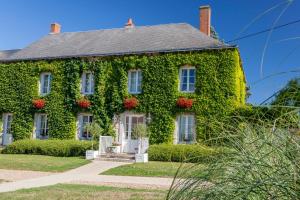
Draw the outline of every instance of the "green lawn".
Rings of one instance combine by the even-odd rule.
[[[57,200],[59,199],[68,200],[80,199],[91,200],[97,199],[102,200],[107,200],[114,199],[123,200],[127,199],[134,200],[152,200],[165,199],[167,191],[159,190],[133,189],[102,186],[79,185],[71,184],[57,184],[59,185],[30,189],[20,190],[13,192],[1,193],[0,200],[30,200],[34,199]]]
[[[86,164],[90,162],[82,158],[76,157],[54,157],[50,156],[34,155],[11,154],[0,154],[0,169],[26,170],[38,171],[53,172],[60,172],[68,170],[73,169]]]
[[[125,165],[110,169],[109,170],[102,173],[100,174],[106,175],[110,175],[131,176],[136,176],[157,177],[174,177],[175,174],[181,163],[171,162],[162,162],[150,161],[152,162],[144,163],[137,163],[126,165]],[[191,164],[185,164],[185,166],[188,165],[193,165]]]

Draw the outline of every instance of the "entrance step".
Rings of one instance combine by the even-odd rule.
[[[135,154],[131,154],[119,153],[121,154],[115,153],[108,153],[106,154],[101,154],[98,158],[97,156],[96,160],[107,161],[122,162],[126,162],[131,163],[135,162]]]

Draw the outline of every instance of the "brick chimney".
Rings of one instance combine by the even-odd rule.
[[[50,27],[50,33],[48,34],[57,34],[61,32],[61,25],[57,23],[52,23]]]
[[[127,23],[125,24],[125,28],[133,28],[134,26],[133,20],[130,18],[129,18]]]
[[[200,31],[205,34],[209,36],[210,36],[211,19],[211,9],[209,5],[204,5],[206,6],[200,6]]]

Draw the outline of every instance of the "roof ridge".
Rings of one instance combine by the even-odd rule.
[[[22,48],[19,48],[15,49],[10,49],[0,50],[0,52],[14,51],[21,50],[22,50]]]
[[[73,31],[63,32],[56,34],[50,34],[53,35],[61,35],[67,33],[80,33],[91,32],[102,31],[119,30],[125,29],[125,30],[129,28],[121,27],[119,28],[112,28],[102,29],[98,29],[82,31]],[[150,27],[164,26],[173,25],[188,25],[194,27],[191,24],[183,22],[178,22],[180,23],[171,23],[163,24],[149,25],[135,26],[129,29],[141,28]]]

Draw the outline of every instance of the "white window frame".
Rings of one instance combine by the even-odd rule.
[[[196,68],[193,66],[184,66],[180,68],[179,73],[179,88],[178,88],[180,92],[187,93],[194,93],[196,88],[195,86],[196,84]],[[182,78],[183,80],[182,75],[183,74],[182,71],[184,70],[188,70],[187,77],[187,90],[185,91],[183,91],[181,87],[182,83]],[[192,90],[190,90],[190,84],[189,82],[190,78],[190,74],[189,70],[193,70],[191,69],[195,70],[195,75],[194,79],[195,77],[194,84],[194,89]]]
[[[176,143],[179,144],[187,144],[194,143],[196,140],[196,134],[195,129],[196,131],[195,115],[193,114],[180,114],[182,115],[178,115],[176,119],[177,128],[176,135]],[[180,141],[181,122],[181,121],[183,117],[185,121],[184,124],[185,127],[184,128],[185,135],[183,136],[186,138],[188,138],[189,133],[188,132],[188,124],[189,126],[188,119],[190,116],[192,119],[192,126],[191,128],[192,140],[186,140]]]
[[[49,72],[44,72],[46,73],[41,73],[40,75],[39,90],[40,95],[46,95],[50,93],[51,92],[51,88],[52,74]],[[45,84],[44,86],[45,82],[45,76],[47,76],[48,74],[48,82],[47,87],[46,85],[47,91],[45,92],[43,91]]]
[[[128,86],[127,84],[128,89],[128,93],[131,94],[141,94],[142,92],[142,78],[143,80],[142,70],[138,69],[134,70],[129,70],[128,73]],[[131,91],[131,74],[134,72],[136,72],[136,76],[134,84],[134,91]],[[140,75],[140,84],[139,81],[139,73]],[[140,91],[139,88],[139,84],[140,86]]]
[[[2,126],[3,130],[3,134],[5,135],[6,134],[12,134],[11,127],[11,126],[13,119],[13,114],[11,113],[4,113],[3,116],[2,121],[3,119],[3,128]],[[10,117],[11,120],[9,125],[8,123],[8,119],[10,115],[11,119]],[[8,132],[8,124],[9,126],[10,132]]]
[[[77,133],[79,141],[80,140],[90,140],[93,138],[91,137],[83,137],[84,129],[83,121],[83,117],[88,117],[89,121],[88,119],[89,122],[87,123],[92,123],[94,120],[94,116],[92,114],[88,113],[80,113],[78,116],[78,129]],[[92,121],[90,121],[90,118],[92,118]],[[88,136],[88,133],[87,134]]]
[[[81,93],[85,95],[89,95],[94,94],[94,89],[95,85],[94,76],[93,72],[89,71],[86,71],[82,73],[81,80]],[[86,82],[87,74],[91,74],[91,79],[89,83],[88,84],[88,91],[84,90],[86,89]]]
[[[48,131],[49,133],[48,120],[48,115],[44,113],[37,113],[39,114],[35,114],[35,123],[34,138],[37,139],[47,139],[49,138],[49,134]],[[42,116],[44,116],[46,121],[45,122],[45,130],[47,131],[47,135],[43,136],[42,136],[40,131],[41,129],[41,120]]]

